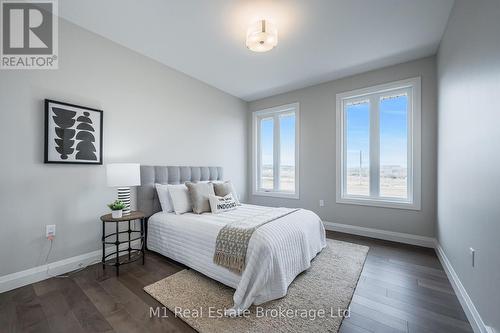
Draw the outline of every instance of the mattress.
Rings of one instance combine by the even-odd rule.
[[[314,213],[308,210],[301,209],[262,226],[255,231],[248,245],[245,269],[241,275],[214,263],[213,258],[218,231],[227,224],[250,216],[262,213],[273,208],[253,205],[243,205],[234,210],[217,214],[207,213],[202,214],[186,213],[181,215],[159,212],[151,216],[148,221],[147,245],[149,249],[181,263],[215,280],[235,289],[233,310],[239,312],[246,309],[253,304],[259,304],[285,296],[289,285],[298,274],[310,267],[310,262],[326,245],[325,231],[321,219]]]

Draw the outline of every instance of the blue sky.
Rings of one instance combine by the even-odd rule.
[[[262,164],[265,165],[273,164],[273,118],[268,118],[270,119],[265,119],[261,121],[261,146],[262,160]]]
[[[295,141],[295,116],[282,116],[280,119],[280,137],[281,165],[294,165],[295,147],[294,143]],[[261,125],[262,147],[262,164],[273,164],[273,121],[271,117],[270,119],[262,120]]]
[[[407,158],[406,154],[407,146],[407,96],[398,96],[398,97],[382,100],[380,103],[380,160],[381,166],[388,165],[398,165],[405,168],[407,164]],[[369,104],[367,103],[352,105],[347,108],[347,167],[359,167],[359,156],[361,150],[362,158],[362,167],[369,167]]]
[[[381,165],[398,165],[405,168],[407,164],[406,150],[407,144],[407,96],[399,96],[394,98],[385,99],[380,102],[380,153]],[[347,167],[358,167],[360,150],[362,153],[363,167],[369,167],[369,103],[351,105],[347,109]],[[281,153],[282,165],[294,165],[295,117],[282,117],[280,121]],[[262,163],[270,165],[273,161],[273,118],[261,121],[262,151]]]
[[[281,165],[285,165],[289,166],[295,164],[294,160],[295,152],[295,118],[294,114],[289,116],[281,117],[280,122],[280,140],[281,148],[280,146],[281,158]]]

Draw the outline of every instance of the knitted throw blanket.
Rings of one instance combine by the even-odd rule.
[[[245,268],[245,262],[248,245],[251,237],[254,231],[261,226],[282,217],[297,211],[299,209],[281,208],[272,208],[267,211],[226,225],[220,230],[217,237],[214,258],[214,263],[225,267],[240,274]]]

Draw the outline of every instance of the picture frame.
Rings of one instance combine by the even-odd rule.
[[[53,100],[45,98],[44,163],[75,164],[88,164],[103,165],[103,111],[98,109]]]

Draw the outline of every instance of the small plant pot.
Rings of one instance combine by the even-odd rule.
[[[113,210],[112,213],[112,218],[121,218],[123,215],[123,210]]]

